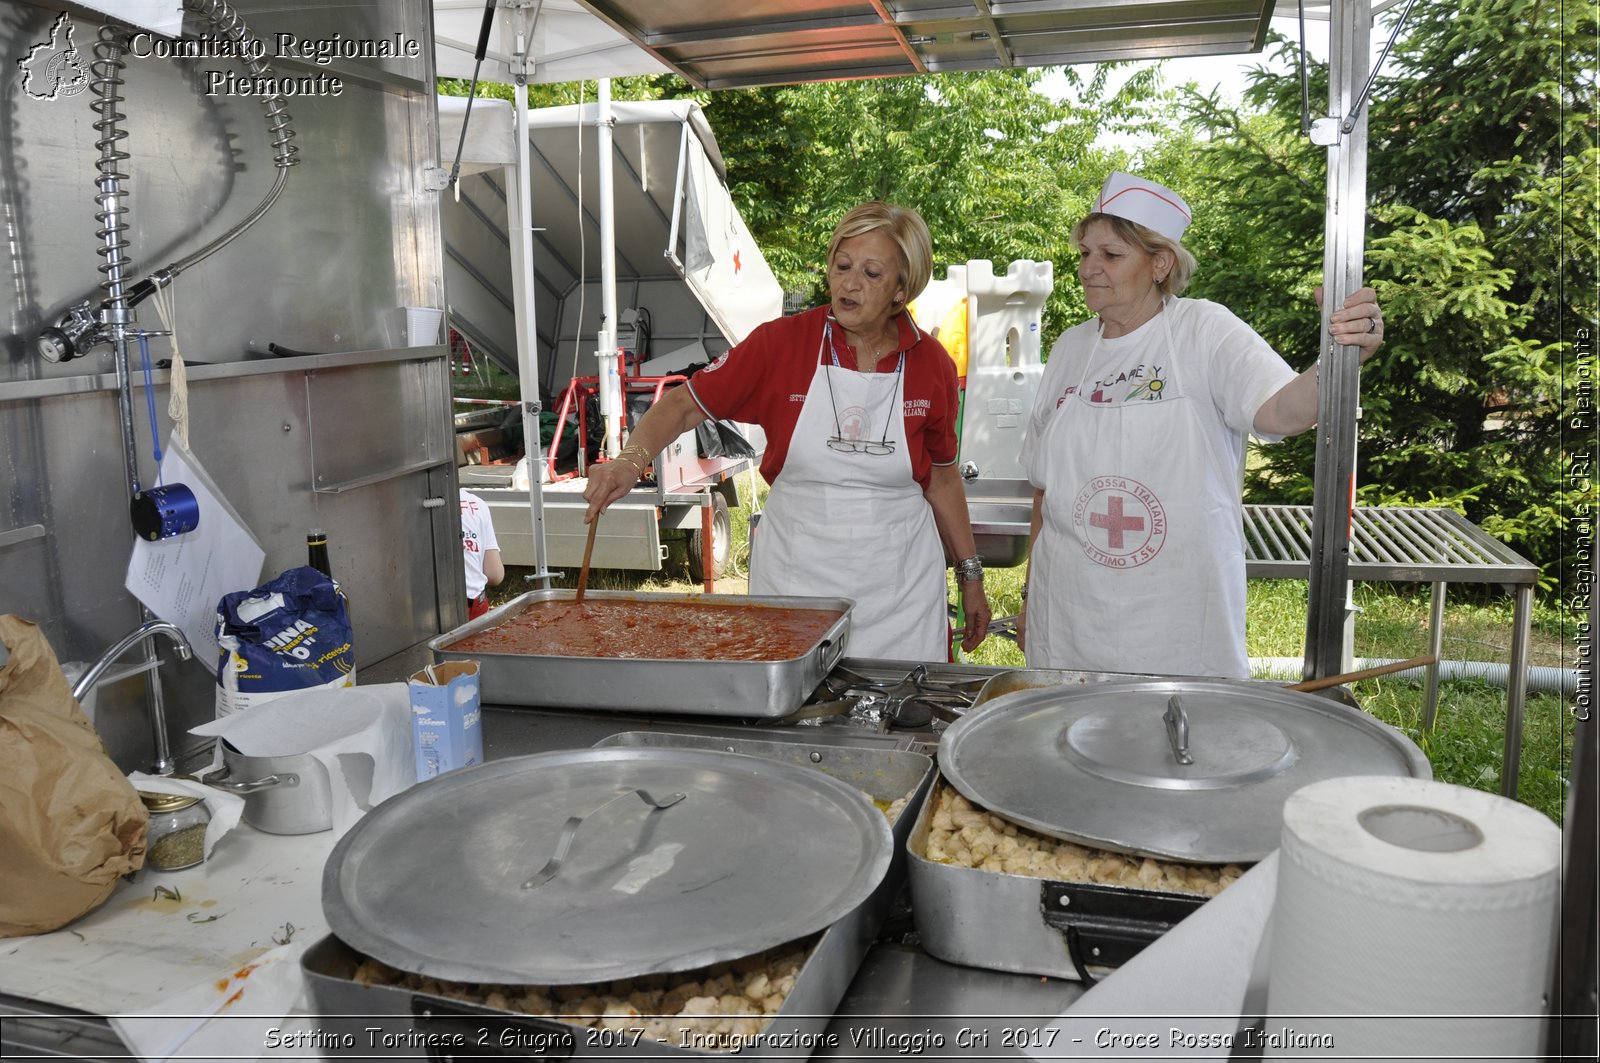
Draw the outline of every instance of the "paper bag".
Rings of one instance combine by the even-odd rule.
[[[429,667],[413,674],[408,681],[412,711],[412,735],[418,783],[446,772],[483,762],[480,703],[479,661],[454,661]]]
[[[149,817],[134,788],[111,760],[91,724],[76,702],[51,647],[35,625],[12,615],[0,616],[0,639],[10,648],[9,658],[0,670],[0,854],[0,938],[53,931],[101,904],[111,894],[121,876],[143,866]]]

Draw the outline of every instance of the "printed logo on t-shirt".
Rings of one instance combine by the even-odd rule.
[[[1159,553],[1167,536],[1167,519],[1161,501],[1150,488],[1135,480],[1118,476],[1097,476],[1087,481],[1074,500],[1071,519],[1086,555],[1098,564],[1112,569],[1130,569],[1147,563]]]
[[[726,363],[731,353],[731,350],[722,352],[718,357],[703,369],[700,371],[705,373],[714,372]]]
[[[1159,401],[1164,398],[1175,397],[1165,371],[1166,367],[1140,363],[1132,368],[1107,374],[1091,383],[1084,383],[1081,394],[1078,384],[1069,386],[1057,401],[1058,408],[1068,395],[1079,394],[1083,401],[1094,405],[1107,406],[1139,402]]]
[[[931,405],[931,399],[908,399],[904,400],[903,417],[918,417],[927,418]]]

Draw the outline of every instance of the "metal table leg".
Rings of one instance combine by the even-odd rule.
[[[1425,700],[1423,726],[1424,732],[1431,732],[1435,725],[1438,701],[1444,618],[1447,583],[1437,580],[1432,586],[1429,626],[1429,652],[1434,662],[1426,668]]]
[[[1523,734],[1524,710],[1528,678],[1527,663],[1531,638],[1531,604],[1533,584],[1521,584],[1516,586],[1513,624],[1514,628],[1511,649],[1507,693],[1507,711],[1501,792],[1505,797],[1516,798],[1518,790],[1520,759]]]

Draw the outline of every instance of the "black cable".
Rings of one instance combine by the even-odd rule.
[[[449,186],[454,187],[457,183],[465,139],[482,64],[486,55],[489,36],[493,25],[493,14],[497,0],[487,0],[477,45],[474,53],[475,63],[460,134],[456,156],[451,169],[448,182]]]
[[[1309,134],[1311,126],[1309,100],[1309,90],[1306,60],[1305,25],[1304,4],[1303,0],[1297,0],[1299,27],[1299,45],[1298,62],[1301,90],[1302,118],[1302,135]]]
[[[1399,35],[1416,0],[1410,0],[1397,21],[1377,61],[1373,66],[1366,82],[1343,122],[1342,128],[1344,132],[1350,132],[1354,127],[1362,107],[1367,99],[1378,75],[1397,40]]]

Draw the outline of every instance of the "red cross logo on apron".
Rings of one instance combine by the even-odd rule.
[[[1160,552],[1167,534],[1167,519],[1159,498],[1143,483],[1120,476],[1092,477],[1077,494],[1073,505],[1072,520],[1085,553],[1097,563],[1109,568],[1128,569],[1145,564]]]
[[[1106,513],[1091,513],[1089,517],[1090,526],[1106,530],[1109,549],[1118,550],[1124,549],[1124,532],[1141,531],[1145,528],[1145,519],[1141,516],[1124,516],[1124,497],[1120,495],[1111,495],[1108,500]]]

